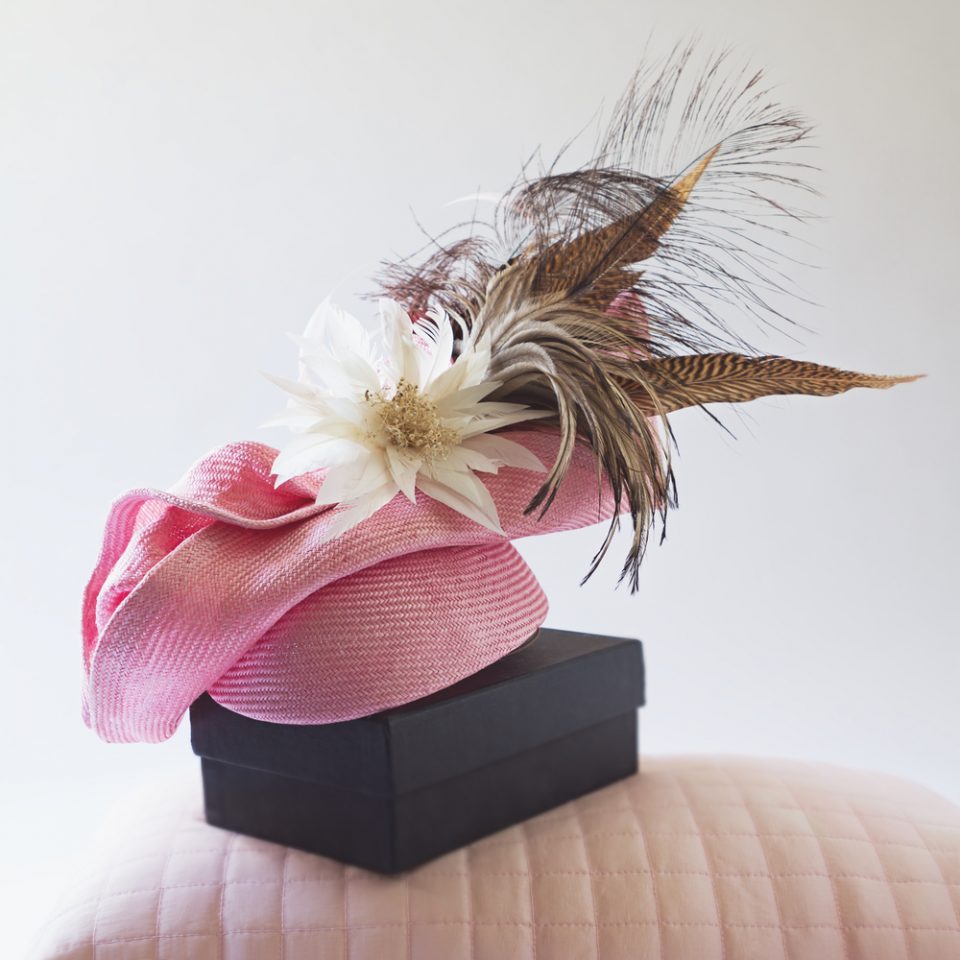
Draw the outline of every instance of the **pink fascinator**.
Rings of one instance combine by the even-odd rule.
[[[675,502],[668,415],[685,407],[742,402],[774,394],[832,395],[856,387],[889,387],[911,377],[874,376],[753,352],[728,326],[732,310],[754,319],[781,318],[765,295],[779,283],[775,257],[783,223],[798,220],[784,194],[803,189],[792,152],[809,133],[805,122],[771,102],[753,74],[721,82],[717,63],[694,77],[684,54],[647,87],[639,74],[616,108],[592,160],[575,170],[522,177],[496,201],[488,221],[474,220],[418,258],[386,265],[380,280],[380,331],[375,334],[329,303],[321,305],[299,342],[299,377],[277,381],[291,399],[279,422],[294,432],[281,451],[256,443],[232,443],[202,458],[171,491],[133,490],[114,503],[83,606],[84,718],[100,736],[112,742],[169,738],[192,701],[205,691],[229,709],[254,718],[296,724],[326,723],[363,716],[425,696],[479,670],[524,643],[546,618],[546,597],[511,540],[609,521],[587,576],[605,555],[624,516],[633,530],[622,572],[633,588],[651,527]]]

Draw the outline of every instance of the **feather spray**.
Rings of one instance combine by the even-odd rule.
[[[676,51],[657,72],[639,70],[618,102],[589,162],[570,172],[556,173],[557,161],[534,178],[525,171],[497,203],[490,221],[461,224],[466,236],[435,239],[425,255],[383,265],[380,292],[400,302],[427,329],[445,314],[464,341],[490,343],[490,378],[500,384],[492,400],[524,404],[553,414],[561,436],[558,454],[527,511],[547,511],[566,474],[578,436],[588,440],[634,532],[622,574],[636,591],[639,566],[655,519],[676,503],[668,413],[687,407],[742,402],[774,394],[834,395],[855,387],[886,388],[916,377],[874,376],[758,353],[731,331],[723,318],[733,312],[774,326],[786,319],[775,305],[790,283],[777,263],[786,224],[801,222],[808,216],[778,198],[780,193],[804,194],[806,166],[795,158],[810,134],[806,120],[774,103],[759,73],[729,73],[726,54],[696,67],[691,47]],[[588,571],[589,578],[608,549],[621,519],[615,517]]]

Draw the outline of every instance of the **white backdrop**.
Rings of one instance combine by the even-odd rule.
[[[538,143],[549,155],[619,93],[647,45],[658,54],[697,30],[709,45],[732,44],[766,68],[785,100],[816,120],[826,218],[811,231],[821,269],[801,279],[818,308],[796,304],[795,318],[816,331],[799,346],[771,337],[768,349],[875,372],[928,372],[928,380],[886,393],[765,401],[727,418],[735,442],[695,411],[675,417],[681,509],[672,516],[667,543],[649,552],[638,597],[614,588],[620,550],[584,590],[576,586],[601,531],[583,531],[522,546],[552,601],[550,624],[644,638],[650,697],[642,722],[643,750],[777,754],[882,769],[915,778],[960,800],[956,591],[958,526],[957,225],[957,6],[947,2],[805,2],[484,2],[270,3],[6,0],[0,9],[0,257],[4,423],[4,688],[3,895],[28,927],[44,903],[16,873],[49,888],[110,795],[150,770],[191,766],[186,733],[161,746],[106,746],[81,725],[79,604],[110,499],[131,486],[170,484],[193,459],[226,440],[251,437],[283,401],[258,372],[293,370],[287,331],[299,330],[318,301],[333,289],[348,308],[373,314],[358,298],[380,256],[420,245],[411,209],[433,230],[459,216],[442,205],[470,191],[503,189]]]

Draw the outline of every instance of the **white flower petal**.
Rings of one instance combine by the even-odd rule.
[[[387,298],[380,298],[379,305],[382,328],[396,378],[420,387],[429,368],[430,356],[416,344],[413,338],[413,327],[412,320],[400,304]]]
[[[325,301],[315,313],[299,343],[301,381],[269,377],[291,395],[286,414],[273,420],[299,432],[276,457],[274,466],[278,482],[318,468],[326,469],[316,503],[341,505],[329,534],[334,537],[361,522],[400,492],[415,503],[418,489],[489,529],[502,533],[493,498],[475,472],[495,473],[504,465],[543,472],[542,463],[524,447],[506,438],[490,436],[492,430],[552,415],[517,404],[485,401],[501,384],[487,379],[490,361],[489,337],[478,341],[462,331],[461,355],[451,362],[455,334],[449,316],[436,314],[436,339],[418,344],[414,323],[401,304],[385,298],[379,303],[385,348],[378,354],[364,329],[353,317]],[[414,452],[390,446],[367,395],[384,391],[387,399],[401,378],[433,403],[441,426],[455,430],[461,439],[442,459],[425,461]]]
[[[415,488],[417,473],[423,461],[404,452],[389,444],[385,449],[387,466],[394,481],[401,492],[412,502],[416,503]]]
[[[554,416],[556,414],[546,411],[528,409],[512,413],[507,413],[499,416],[485,417],[465,426],[460,432],[462,440],[481,434],[490,432],[517,423]]]
[[[326,346],[336,355],[351,353],[370,358],[370,343],[368,334],[361,323],[353,316],[326,298],[317,308],[308,322],[303,335],[304,339],[318,342]]]
[[[438,415],[443,416],[450,416],[459,414],[463,411],[470,412],[482,400],[502,384],[498,381],[485,381],[485,382],[453,391],[439,399],[434,399],[429,389],[425,392],[433,399]]]
[[[494,505],[491,513],[486,512],[461,494],[440,482],[421,475],[417,478],[417,487],[425,494],[456,511],[486,528],[505,536]]]
[[[422,385],[423,393],[428,393],[430,383],[451,366],[454,340],[453,327],[445,313],[434,318],[437,324],[437,335],[436,342],[431,345],[431,362]]]
[[[441,462],[446,468],[461,471],[472,470],[495,474],[499,469],[498,464],[489,458],[483,453],[462,445],[453,448]]]
[[[308,338],[325,341],[327,330],[336,309],[328,297],[318,305],[309,319],[304,329],[303,336]]]
[[[269,419],[260,424],[260,428],[286,427],[295,432],[301,432],[308,429],[321,419],[321,415],[318,411],[302,407],[291,407],[285,413]]]
[[[493,461],[498,466],[515,467],[545,474],[547,468],[530,450],[521,444],[501,435],[487,433],[469,437],[463,441],[462,447],[479,452]]]
[[[449,466],[444,462],[438,462],[430,465],[429,475],[431,479],[441,483],[479,507],[495,514],[496,510],[491,497],[485,486],[469,469]]]
[[[355,424],[345,420],[339,416],[322,414],[315,410],[305,409],[293,409],[278,416],[267,422],[264,426],[288,426],[298,434],[309,434],[315,436],[320,434],[333,437],[357,437],[360,433]],[[292,445],[298,442],[299,436],[288,440],[288,445]]]
[[[383,385],[377,372],[383,362],[374,349],[367,332],[353,316],[326,300],[317,308],[302,337],[291,337],[299,346],[300,380],[309,380],[311,375],[333,392],[353,394],[367,390],[378,390]]]
[[[392,482],[382,449],[371,450],[366,448],[365,454],[353,462],[331,468],[324,478],[316,500],[317,504],[351,503],[358,500],[375,489]]]
[[[376,392],[382,388],[380,378],[367,356],[346,350],[336,353],[322,345],[294,337],[294,341],[301,344],[301,363],[303,368],[328,390],[337,393],[351,395],[362,395],[366,391]]]
[[[263,376],[286,392],[303,401],[315,405],[322,409],[325,404],[325,397],[315,386],[301,381],[295,381],[265,372]]]
[[[276,477],[275,485],[279,486],[288,480],[314,470],[324,468],[331,470],[352,466],[368,459],[368,451],[361,445],[351,441],[334,438],[317,440],[312,445],[294,449],[289,447],[280,452],[272,464],[271,471]]]
[[[461,353],[456,359],[454,363],[445,370],[437,375],[427,387],[426,394],[436,403],[441,402],[443,398],[465,387],[476,385],[476,381],[470,381],[469,376],[471,370],[469,361],[464,359],[466,355]]]
[[[370,408],[365,404],[349,398],[331,396],[326,398],[326,405],[330,411],[342,420],[354,425],[361,432],[367,432],[367,418]]]
[[[324,445],[332,441],[340,442],[340,438],[336,438],[327,433],[310,431],[291,438],[278,455],[277,459],[298,453]]]
[[[462,348],[462,354],[469,369],[469,383],[482,382],[489,379],[488,374],[491,358],[490,336],[484,336],[480,340],[476,340],[471,336]]]
[[[341,536],[346,532],[365,520],[392,500],[398,492],[395,486],[391,484],[386,484],[369,492],[352,504],[336,511],[329,525],[325,530],[321,542],[327,542]]]

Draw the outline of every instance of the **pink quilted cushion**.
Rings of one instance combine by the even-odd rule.
[[[922,788],[888,777],[800,763],[732,758],[664,758],[645,761],[643,773],[396,878],[386,878],[322,858],[208,827],[202,819],[197,783],[154,798],[150,809],[138,805],[125,825],[112,824],[115,853],[104,855],[48,924],[33,956],[42,960],[274,960],[460,960],[660,958],[664,960],[894,960],[944,960],[960,956],[960,809]]]

